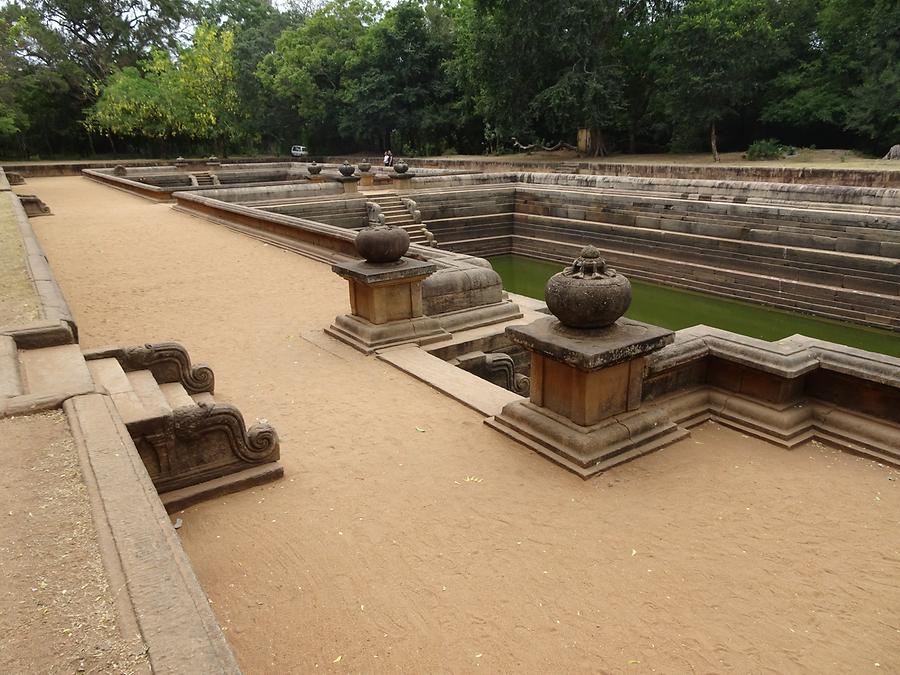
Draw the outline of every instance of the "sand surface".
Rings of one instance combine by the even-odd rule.
[[[216,371],[217,397],[238,405],[248,419],[267,417],[282,437],[283,481],[200,505],[185,512],[179,534],[245,673],[374,672],[624,672],[883,673],[900,671],[900,473],[812,442],[789,452],[710,423],[672,447],[585,483],[486,427],[479,415],[381,362],[328,341],[317,332],[349,308],[345,283],[323,265],[79,177],[29,180],[29,185],[58,215],[33,222],[78,323],[84,346],[178,339]]]

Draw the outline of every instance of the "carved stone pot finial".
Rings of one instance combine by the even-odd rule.
[[[631,287],[628,279],[611,268],[607,267],[598,249],[593,246],[586,246],[573,264],[549,279],[545,288],[545,299],[550,310],[564,326],[579,329],[601,328],[612,324],[626,312],[631,302]]]
[[[368,172],[371,168],[371,163],[365,158],[358,164],[358,168],[362,173]]]
[[[308,165],[307,169],[310,175],[318,175],[323,168],[314,161]]]
[[[390,225],[376,224],[362,229],[357,235],[355,242],[356,248],[360,255],[369,263],[382,264],[396,262],[406,253],[410,245],[410,238],[408,233],[402,228]]]
[[[339,171],[343,176],[348,177],[353,175],[355,171],[355,167],[349,164],[349,162],[345,160],[341,166],[339,167]]]
[[[407,172],[409,168],[408,164],[402,159],[394,164],[394,168],[395,172],[399,174],[403,174]]]

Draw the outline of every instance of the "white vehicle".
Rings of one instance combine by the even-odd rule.
[[[306,146],[298,145],[292,145],[290,153],[293,157],[299,158],[308,156],[308,151]]]

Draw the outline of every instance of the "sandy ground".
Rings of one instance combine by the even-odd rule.
[[[39,298],[27,272],[24,246],[19,228],[8,196],[4,194],[0,200],[0,290],[0,326],[24,325],[39,318]]]
[[[124,642],[118,633],[115,604],[100,557],[86,489],[80,474],[79,462],[63,412],[55,412],[0,420],[0,506],[0,578],[0,672],[9,674],[40,673],[140,673],[146,659],[142,642]]]
[[[678,444],[585,483],[486,427],[479,415],[379,361],[315,336],[348,305],[346,285],[326,266],[81,178],[54,178],[28,181],[57,216],[35,220],[35,228],[78,321],[84,346],[177,339],[217,371],[217,397],[238,404],[248,418],[266,417],[281,433],[285,480],[194,507],[182,515],[181,538],[245,673],[358,672],[747,672],[900,672],[900,473],[813,443],[789,452],[709,423]]]

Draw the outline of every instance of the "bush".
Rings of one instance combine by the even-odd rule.
[[[779,159],[784,157],[792,152],[793,148],[782,145],[775,139],[765,139],[755,141],[750,145],[745,156],[749,160],[764,160]]]

